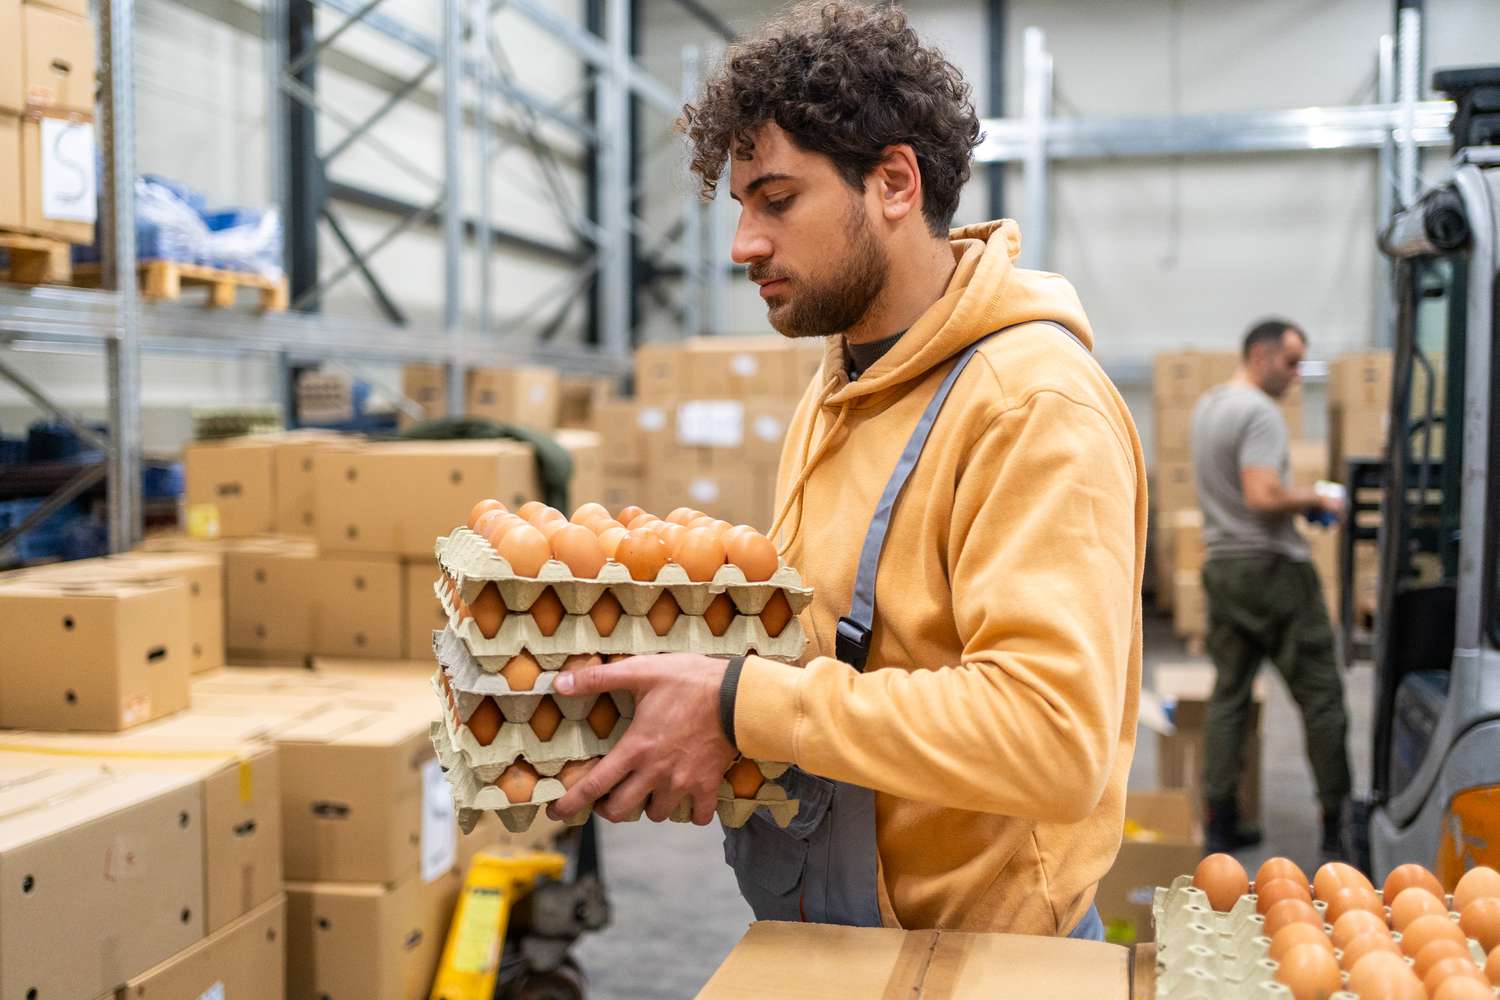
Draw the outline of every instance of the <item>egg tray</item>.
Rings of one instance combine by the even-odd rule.
[[[576,720],[585,718],[600,695],[562,695],[551,690],[551,680],[557,673],[539,675],[532,691],[521,693],[512,692],[503,676],[476,670],[458,677],[453,669],[439,660],[440,674],[433,679],[443,686],[445,701],[450,693],[461,720],[466,723],[473,712],[487,696],[495,701],[507,723],[528,723],[543,699],[549,697],[556,703],[565,719]],[[631,691],[621,690],[609,694],[623,716],[633,716],[634,696]],[[544,678],[548,681],[545,691],[541,689]]]
[[[1257,898],[1253,891],[1240,897],[1228,912],[1213,911],[1205,894],[1192,884],[1192,876],[1180,875],[1167,887],[1156,887],[1152,906],[1157,946],[1156,1000],[1267,1000],[1293,997],[1289,988],[1273,980],[1279,964],[1267,956],[1271,941],[1263,934],[1264,918],[1256,912]],[[1486,956],[1476,940],[1468,940],[1471,957],[1482,965]],[[1357,993],[1343,990],[1330,995],[1329,1000],[1359,1000]],[[1314,899],[1312,904],[1321,917],[1326,913],[1326,903]],[[1399,944],[1402,935],[1394,931],[1391,938]],[[1331,934],[1331,928],[1325,923],[1324,931]],[[1340,974],[1347,984],[1347,972]]]
[[[702,616],[682,613],[665,635],[658,635],[644,615],[622,615],[609,636],[601,636],[588,614],[565,614],[552,636],[544,636],[532,615],[522,612],[508,614],[493,637],[485,638],[472,618],[460,618],[457,607],[442,594],[440,584],[434,584],[434,591],[448,618],[449,626],[487,669],[498,669],[508,658],[524,650],[534,655],[596,653],[611,655],[688,651],[711,655],[734,656],[754,651],[770,657],[797,659],[806,643],[800,620],[793,616],[777,637],[770,637],[758,616],[736,615],[722,636],[713,635]],[[490,668],[496,657],[501,662]]]
[[[564,763],[603,755],[616,745],[628,727],[631,718],[622,712],[608,735],[600,739],[583,719],[563,719],[549,740],[542,741],[529,724],[507,722],[500,727],[493,741],[487,746],[481,746],[470,730],[447,705],[439,682],[434,678],[433,687],[444,707],[442,724],[447,732],[449,742],[461,755],[466,765],[476,773],[481,781],[494,781],[506,768],[520,758],[535,766],[556,764],[560,768]]]
[[[484,782],[453,747],[447,728],[440,722],[433,722],[430,731],[431,739],[454,798],[460,828],[466,833],[470,833],[484,812],[494,811],[511,833],[523,833],[529,828],[543,805],[562,797],[566,790],[556,776],[563,762],[535,766],[543,776],[538,782],[529,802],[512,804],[504,792],[490,782]],[[757,762],[757,766],[766,780],[753,799],[735,799],[726,779],[720,786],[716,812],[723,824],[731,829],[743,826],[758,808],[764,808],[778,826],[785,828],[797,814],[799,801],[787,798],[784,789],[772,782],[787,770],[787,765]],[[675,822],[691,822],[692,802],[685,799],[668,818]],[[591,807],[568,819],[565,825],[580,826],[592,811]],[[638,821],[644,813],[643,806],[626,817],[626,821]]]
[[[623,565],[610,559],[593,580],[576,577],[567,565],[555,559],[546,562],[535,577],[520,577],[483,537],[462,525],[436,543],[435,550],[440,566],[456,580],[463,601],[472,602],[486,582],[496,583],[507,610],[526,611],[547,587],[552,587],[569,613],[586,614],[607,589],[613,593],[628,615],[644,615],[664,589],[669,590],[687,614],[701,615],[713,598],[725,592],[742,615],[758,615],[778,589],[784,593],[795,617],[811,603],[813,589],[803,586],[797,570],[784,564],[766,581],[748,582],[740,568],[729,563],[719,568],[710,581],[692,582],[680,566],[669,562],[652,581],[635,581]]]

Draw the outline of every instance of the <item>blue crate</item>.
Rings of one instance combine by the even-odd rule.
[[[84,517],[83,511],[76,502],[60,510],[17,538],[12,544],[8,561],[24,563],[64,558],[72,522]],[[8,531],[41,505],[42,499],[24,498],[0,502],[0,530]]]
[[[143,493],[146,500],[177,499],[183,495],[185,487],[183,467],[179,461],[168,463],[147,463],[143,469]]]

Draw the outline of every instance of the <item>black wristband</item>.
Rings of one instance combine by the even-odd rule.
[[[729,658],[721,684],[719,695],[719,719],[724,734],[730,745],[737,748],[735,736],[734,719],[735,702],[740,674],[746,657],[742,655]]]

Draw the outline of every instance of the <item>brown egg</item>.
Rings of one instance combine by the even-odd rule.
[[[497,499],[487,498],[478,501],[470,511],[467,521],[468,528],[475,529],[477,523],[481,517],[490,512],[508,512],[508,507]]]
[[[1494,994],[1492,989],[1483,981],[1463,976],[1453,976],[1444,981],[1430,996],[1432,1000],[1493,1000]]]
[[[587,527],[576,524],[566,524],[551,536],[551,548],[554,557],[568,566],[574,576],[581,579],[595,579],[605,563],[605,555],[597,536]]]
[[[510,804],[519,804],[529,802],[540,777],[538,773],[530,764],[523,760],[517,760],[502,772],[494,784],[504,792]]]
[[[601,504],[594,502],[590,502],[581,505],[575,510],[570,520],[576,524],[585,524],[600,517],[610,517],[608,510]]]
[[[686,526],[692,519],[702,516],[701,512],[685,507],[680,507],[675,509],[666,516],[665,520],[671,523]]]
[[[1265,935],[1274,939],[1278,931],[1289,924],[1299,922],[1310,924],[1321,929],[1324,921],[1312,905],[1301,900],[1289,899],[1278,903],[1267,912],[1264,919]]]
[[[1425,1000],[1422,984],[1400,956],[1381,950],[1376,950],[1368,953],[1351,967],[1347,989],[1365,1000],[1376,998],[1380,1000]]]
[[[1447,938],[1463,946],[1466,940],[1462,931],[1447,915],[1428,914],[1414,919],[1402,933],[1401,945],[1405,955],[1415,957],[1427,945],[1436,939]]]
[[[741,569],[747,581],[756,582],[768,580],[779,569],[779,561],[774,544],[763,535],[753,531],[736,535],[725,540],[727,560]]]
[[[1394,930],[1403,931],[1415,918],[1428,914],[1447,914],[1447,909],[1441,900],[1426,889],[1419,886],[1411,886],[1399,893],[1391,904],[1390,925]]]
[[[473,530],[480,535],[487,538],[497,525],[508,523],[510,516],[506,511],[492,510],[481,515],[472,526]]]
[[[1401,953],[1399,947],[1387,931],[1382,930],[1364,933],[1356,937],[1341,949],[1341,965],[1347,972],[1362,958],[1371,951],[1380,950],[1388,952],[1399,957]]]
[[[1493,869],[1485,866],[1479,866],[1469,871],[1461,877],[1454,890],[1452,904],[1453,910],[1461,913],[1476,899],[1484,897],[1500,897],[1500,874]]]
[[[1492,897],[1482,897],[1469,903],[1468,907],[1461,912],[1460,927],[1467,937],[1477,940],[1486,953],[1500,946],[1500,898]]]
[[[586,717],[586,721],[598,739],[606,739],[614,729],[620,717],[618,709],[610,695],[605,694],[598,697]]]
[[[566,658],[560,668],[560,673],[599,665],[608,662],[608,658],[599,654],[573,654]]]
[[[509,564],[513,572],[522,577],[535,577],[551,556],[551,548],[545,535],[533,526],[522,524],[514,527],[502,537],[496,548],[497,554]]]
[[[496,584],[490,582],[485,584],[469,607],[476,626],[485,638],[494,638],[504,621],[507,612]]]
[[[623,614],[623,607],[613,593],[606,590],[600,597],[589,611],[589,615],[600,637],[608,637],[612,634]]]
[[[724,531],[721,539],[727,547],[731,539],[743,534],[758,534],[755,528],[746,524],[740,524],[727,527]]]
[[[529,725],[538,738],[544,742],[552,739],[563,719],[561,711],[555,701],[549,696],[544,696],[538,704],[529,721]]]
[[[628,505],[621,509],[615,519],[620,523],[628,526],[633,519],[647,512],[638,506],[634,505]]]
[[[733,796],[740,799],[753,799],[758,791],[764,783],[764,778],[753,760],[743,757],[730,766],[726,773],[726,777],[731,787]]]
[[[525,503],[516,511],[517,515],[535,526],[540,517],[551,508],[542,502],[533,500]]]
[[[1384,882],[1382,898],[1385,905],[1391,906],[1398,895],[1406,889],[1415,886],[1426,890],[1438,899],[1443,899],[1445,895],[1442,885],[1432,873],[1419,864],[1410,863],[1400,865],[1393,869]]]
[[[1289,879],[1281,878],[1263,882],[1257,881],[1257,900],[1256,911],[1262,915],[1274,904],[1288,898],[1301,899],[1311,903],[1310,891],[1306,884]]]
[[[1290,990],[1295,1000],[1326,1000],[1341,987],[1340,970],[1332,952],[1310,944],[1303,944],[1290,949],[1283,957],[1275,974],[1275,979]]]
[[[513,514],[507,513],[502,513],[489,522],[487,529],[483,534],[488,543],[498,554],[502,539],[517,525],[522,525],[528,523]]]
[[[705,623],[713,636],[723,636],[732,623],[736,613],[735,606],[727,594],[720,594],[713,599],[705,610],[703,616]]]
[[[557,776],[563,785],[565,789],[570,789],[593,769],[602,758],[595,757],[582,760],[571,761],[563,765]]]
[[[774,638],[780,636],[793,617],[789,604],[783,591],[777,590],[762,610],[760,618],[768,636]]]
[[[1255,876],[1256,885],[1260,886],[1276,879],[1288,879],[1309,887],[1309,881],[1301,868],[1289,859],[1277,856],[1269,859],[1262,863]],[[1309,898],[1312,891],[1308,888]]]
[[[480,746],[489,746],[497,735],[503,723],[503,716],[499,707],[491,697],[485,697],[480,701],[471,714],[466,724],[470,732]]]
[[[1438,962],[1451,957],[1470,957],[1467,945],[1445,937],[1428,942],[1414,957],[1413,969],[1418,978],[1424,978],[1427,974]]]
[[[532,605],[529,612],[535,621],[541,634],[549,637],[556,633],[565,615],[565,609],[554,590],[549,586],[537,598]]]
[[[680,606],[669,591],[664,590],[648,610],[646,617],[656,636],[666,636],[681,614]]]
[[[1331,938],[1334,947],[1343,950],[1353,939],[1368,933],[1380,933],[1389,938],[1389,931],[1382,916],[1363,909],[1354,909],[1342,915],[1332,926]]]
[[[540,665],[529,653],[522,651],[511,657],[500,671],[500,675],[506,680],[511,692],[525,692],[531,690],[542,672]]]
[[[613,560],[617,559],[617,552],[619,544],[626,536],[628,532],[624,527],[616,525],[612,527],[608,527],[599,533],[598,538],[601,548],[608,559]]]
[[[690,580],[697,582],[709,582],[725,562],[725,550],[723,545],[708,527],[682,531],[671,551],[671,557],[684,571]]]
[[[1321,929],[1305,923],[1293,923],[1282,928],[1271,942],[1267,956],[1277,961],[1295,946],[1306,944],[1311,944],[1326,948],[1332,954],[1333,946]]]
[[[1193,885],[1205,893],[1212,908],[1216,911],[1224,912],[1229,910],[1240,897],[1248,892],[1248,878],[1241,864],[1229,854],[1218,853],[1208,855],[1199,862],[1194,874]],[[1275,936],[1269,929],[1268,934]]]
[[[1384,910],[1379,898],[1372,889],[1366,889],[1360,886],[1346,885],[1338,889],[1327,903],[1327,920],[1332,923],[1336,923],[1340,917],[1353,910],[1360,909],[1368,911],[1384,920]]]
[[[1490,951],[1485,964],[1484,970],[1489,981],[1493,984],[1500,984],[1500,946]]]
[[[1462,956],[1453,956],[1441,959],[1434,963],[1422,979],[1423,984],[1430,998],[1435,995],[1441,987],[1452,977],[1463,977],[1488,985],[1483,973],[1467,954]]]
[[[622,522],[632,531],[640,529],[645,527],[660,520],[656,516],[646,512],[642,512],[629,521]]]
[[[668,560],[668,548],[659,536],[648,530],[632,528],[618,544],[615,559],[622,564],[633,579],[639,581],[654,581]]]
[[[689,530],[684,526],[667,522],[658,522],[652,527],[666,544],[669,555],[677,549]]]
[[[538,526],[538,530],[547,538],[550,546],[552,538],[564,529],[571,527],[579,527],[559,517],[555,519],[542,520]]]
[[[1330,901],[1337,889],[1344,885],[1363,886],[1373,891],[1373,887],[1365,877],[1351,866],[1340,862],[1329,862],[1319,868],[1314,877],[1314,899],[1326,902]]]

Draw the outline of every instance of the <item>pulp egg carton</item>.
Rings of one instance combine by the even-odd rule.
[[[528,723],[544,697],[549,697],[557,704],[565,719],[581,719],[587,715],[600,695],[563,695],[553,690],[553,683],[559,672],[555,669],[545,671],[537,677],[530,690],[522,692],[512,690],[506,678],[501,673],[490,673],[480,668],[478,662],[463,649],[461,640],[446,631],[434,634],[434,643],[445,691],[450,691],[456,701],[461,719],[465,722],[486,695],[495,700],[507,722]],[[623,716],[633,716],[633,693],[623,690],[611,693],[611,698]],[[441,643],[444,649],[436,649]]]
[[[434,584],[434,592],[446,613],[450,627],[483,665],[505,660],[524,649],[535,656],[560,654],[560,658],[579,653],[623,654],[689,651],[709,655],[734,656],[752,651],[772,658],[795,659],[802,653],[806,639],[799,619],[793,615],[776,638],[769,635],[760,619],[753,615],[736,615],[722,636],[714,636],[701,616],[683,611],[665,635],[658,635],[644,615],[622,614],[609,636],[601,636],[588,613],[566,613],[551,636],[544,635],[532,615],[523,611],[509,611],[494,636],[486,638],[471,617],[461,617],[458,606],[445,595],[440,582]]]
[[[495,582],[508,610],[526,611],[547,587],[551,585],[569,614],[586,614],[607,589],[613,593],[629,615],[643,616],[664,589],[669,590],[687,615],[701,615],[715,596],[725,592],[742,615],[758,615],[778,589],[784,593],[795,618],[811,602],[812,588],[804,587],[796,570],[783,564],[767,581],[747,582],[741,569],[731,564],[721,566],[710,581],[693,582],[678,565],[669,562],[652,581],[635,581],[621,563],[607,560],[596,579],[577,578],[565,563],[549,559],[534,578],[518,576],[481,535],[462,525],[436,543],[435,550],[440,566],[455,579],[464,602],[472,602],[486,582]]]
[[[483,782],[492,782],[517,759],[523,759],[540,770],[544,765],[552,767],[553,773],[565,763],[603,755],[615,746],[628,727],[630,719],[622,710],[609,733],[601,739],[585,719],[565,717],[549,740],[543,741],[528,723],[505,721],[489,746],[482,746],[464,723],[456,707],[448,704],[440,683],[435,676],[432,685],[445,704],[442,723],[450,745],[459,753],[467,766]]]
[[[440,764],[453,793],[460,827],[465,834],[470,833],[484,812],[493,810],[512,833],[521,833],[528,829],[543,805],[562,797],[565,790],[557,775],[564,763],[560,761],[533,765],[541,776],[528,802],[511,803],[504,791],[489,782],[483,781],[456,750],[443,723],[433,722],[430,733]],[[787,798],[784,790],[770,780],[785,772],[787,765],[756,762],[766,780],[753,800],[734,799],[727,781],[721,783],[716,811],[723,824],[732,828],[742,827],[757,808],[766,808],[778,826],[786,827],[796,815],[799,801]],[[684,800],[668,818],[674,822],[691,822],[691,802]],[[587,809],[567,820],[567,826],[580,825],[593,810]],[[638,808],[625,821],[638,821],[644,813],[644,808]]]

